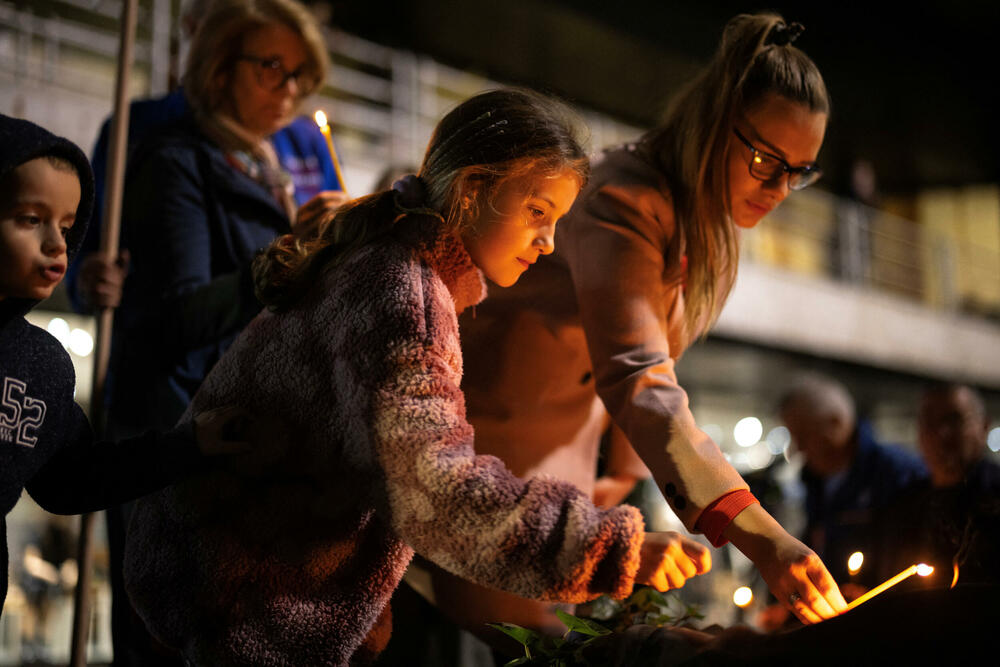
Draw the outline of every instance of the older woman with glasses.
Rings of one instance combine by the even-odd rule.
[[[294,0],[213,0],[193,39],[182,86],[191,112],[143,146],[130,158],[123,217],[126,243],[132,254],[132,270],[125,284],[122,308],[115,332],[111,418],[116,427],[130,430],[175,423],[206,374],[244,325],[261,309],[251,286],[250,263],[256,252],[290,229],[297,213],[293,181],[279,163],[269,137],[292,121],[302,99],[321,84],[327,68],[327,51],[319,31],[308,11]]]
[[[462,323],[467,408],[476,432],[477,452],[499,456],[517,476],[548,473],[567,479],[605,503],[619,502],[644,469],[632,462],[595,481],[599,441],[609,415],[648,468],[673,509],[689,530],[704,534],[717,547],[730,540],[756,564],[776,596],[804,622],[815,622],[844,610],[844,599],[820,559],[765,512],[717,446],[696,424],[674,372],[675,359],[716,319],[734,282],[738,261],[737,231],[751,229],[789,194],[810,184],[821,174],[815,161],[825,132],[829,106],[825,85],[814,63],[792,44],[802,27],[768,14],[738,16],[727,25],[713,62],[676,97],[663,123],[635,143],[606,151],[556,235],[556,249],[511,289],[490,289],[490,298]],[[560,626],[549,608],[469,585],[438,572],[434,599],[471,627],[496,619],[543,628]]]
[[[192,40],[182,84],[188,111],[181,118],[141,143],[130,156],[123,209],[123,244],[131,251],[131,264],[114,328],[109,395],[109,427],[118,435],[175,424],[212,366],[261,308],[253,293],[250,264],[257,251],[290,230],[296,215],[295,185],[276,155],[274,134],[294,120],[301,101],[323,83],[329,61],[321,32],[306,8],[294,0],[211,0]],[[121,530],[112,530],[113,574],[119,573]],[[132,656],[135,664],[160,664],[152,655]],[[127,606],[124,594],[115,589],[116,613]],[[128,508],[123,508],[123,521],[127,524]]]

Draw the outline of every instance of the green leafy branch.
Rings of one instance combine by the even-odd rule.
[[[547,636],[511,623],[497,623],[488,625],[511,637],[524,647],[525,655],[506,663],[505,667],[515,667],[519,665],[544,665],[548,667],[567,667],[583,663],[581,655],[584,648],[598,638],[624,630],[634,625],[649,625],[657,627],[668,625],[678,625],[702,617],[697,608],[684,603],[674,594],[666,595],[649,587],[637,588],[626,600],[620,601],[604,596],[578,608],[579,617],[559,610],[555,612],[567,628],[562,637]]]

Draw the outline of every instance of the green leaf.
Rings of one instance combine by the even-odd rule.
[[[556,614],[559,618],[571,631],[590,636],[601,636],[609,634],[611,631],[594,621],[587,619],[577,617],[557,609]]]
[[[526,656],[522,656],[504,664],[504,667],[515,667],[526,664],[530,661],[530,658]]]
[[[539,634],[531,630],[514,624],[504,622],[502,623],[488,623],[487,625],[506,634],[525,646],[526,650],[531,645],[538,642],[541,639]]]
[[[670,623],[674,620],[672,616],[668,614],[655,615],[649,614],[646,619],[646,624],[661,627]]]

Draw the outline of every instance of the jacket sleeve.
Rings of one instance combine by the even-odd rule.
[[[61,440],[54,455],[35,473],[26,485],[28,492],[41,507],[55,514],[73,514],[99,510],[128,501],[158,490],[196,469],[203,459],[197,446],[192,425],[188,423],[165,433],[152,432],[116,442],[95,442],[91,426],[83,411],[72,399],[73,376],[71,363],[67,357],[64,364],[70,368],[62,376],[69,379],[63,391],[66,398],[52,416],[56,420],[49,432]]]
[[[724,458],[717,445],[695,425],[686,394],[677,382],[671,348],[684,346],[682,286],[669,283],[668,248],[674,232],[673,204],[656,188],[638,182],[604,185],[580,202],[557,238],[558,250],[565,257],[572,276],[598,393],[612,417],[649,468],[671,506],[688,529],[694,532],[697,519],[706,506],[722,495],[748,486]]]
[[[377,460],[384,475],[393,529],[421,555],[457,575],[478,583],[533,598],[581,602],[605,593],[620,597],[629,594],[638,565],[644,526],[637,510],[628,506],[599,511],[583,493],[568,483],[544,476],[522,481],[512,475],[498,458],[473,453],[473,429],[466,420],[463,396],[460,389],[461,360],[454,306],[439,282],[410,302],[421,314],[410,327],[407,315],[382,323],[382,330],[408,330],[380,348],[382,373],[373,398],[371,431]]]
[[[130,182],[125,207],[125,217],[134,240],[129,243],[133,253],[132,263],[136,270],[143,272],[142,283],[154,286],[150,294],[159,300],[156,306],[158,332],[168,350],[180,353],[201,347],[238,332],[258,313],[261,307],[254,296],[249,263],[229,273],[213,275],[211,251],[213,239],[206,180],[196,148],[171,146],[154,151],[142,161]]]

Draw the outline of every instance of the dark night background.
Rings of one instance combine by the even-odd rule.
[[[684,3],[644,0],[504,0],[500,2],[432,0],[365,2],[334,0],[333,23],[343,29],[384,44],[430,55],[441,61],[507,82],[531,85],[645,127],[654,122],[670,94],[711,56],[726,20],[739,12],[771,9],[807,27],[797,44],[816,61],[832,93],[833,115],[820,161],[826,169],[825,188],[843,188],[845,166],[856,157],[873,161],[883,192],[910,195],[923,188],[1000,181],[1000,134],[995,113],[998,107],[996,44],[1000,38],[1000,3],[964,0],[898,3],[872,2],[865,4],[789,2],[760,5],[723,1]]]

